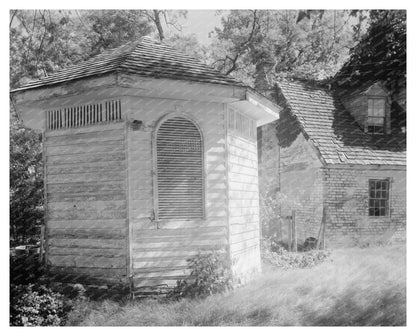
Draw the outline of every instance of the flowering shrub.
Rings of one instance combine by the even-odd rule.
[[[223,256],[217,251],[211,251],[207,253],[198,252],[200,253],[194,257],[187,260],[191,272],[189,276],[182,280],[178,280],[176,286],[170,295],[171,298],[191,297],[192,298],[203,298],[213,294],[223,292],[231,288],[231,275],[228,264]]]
[[[57,326],[65,324],[65,317],[72,307],[71,301],[66,299],[62,294],[57,293],[46,287],[41,285],[31,285],[12,285],[10,295],[11,299],[10,306],[10,324],[14,326]]]
[[[262,253],[262,259],[267,262],[277,267],[285,269],[302,268],[307,268],[315,266],[325,261],[331,255],[330,251],[324,250],[311,250],[307,252],[297,253],[289,252],[281,246],[276,245],[270,246],[271,245],[263,242]]]

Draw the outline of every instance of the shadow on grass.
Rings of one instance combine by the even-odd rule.
[[[391,291],[384,290],[376,295],[370,300],[366,299],[360,300],[357,296],[361,295],[353,289],[349,290],[335,301],[330,310],[326,311],[324,315],[318,311],[304,311],[305,317],[305,321],[310,321],[306,325],[315,326],[406,326],[406,305],[405,290],[398,288]]]

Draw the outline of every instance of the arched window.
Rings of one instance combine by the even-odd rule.
[[[179,220],[188,219],[196,219],[203,218],[204,214],[203,175],[203,158],[202,137],[198,128],[193,122],[186,118],[181,116],[175,116],[161,122],[157,129],[156,138],[156,165],[157,219],[175,219]]]

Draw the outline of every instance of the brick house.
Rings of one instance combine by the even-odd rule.
[[[295,210],[296,233],[298,242],[302,242],[308,237],[318,237],[325,207],[326,213],[325,239],[327,246],[343,246],[390,241],[395,242],[404,242],[406,238],[406,146],[405,121],[405,88],[399,96],[401,100],[392,98],[380,83],[371,83],[342,95],[316,83],[293,80],[283,80],[277,83],[275,94],[278,103],[283,109],[278,120],[259,129],[259,174],[263,225],[269,226],[269,234],[273,233],[285,241],[284,218]]]

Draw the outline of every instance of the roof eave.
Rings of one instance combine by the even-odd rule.
[[[245,92],[243,99],[229,104],[241,110],[245,113],[251,117],[256,120],[257,127],[267,124],[274,121],[278,119],[282,108],[272,102],[267,98],[254,91],[254,90],[248,87]]]

